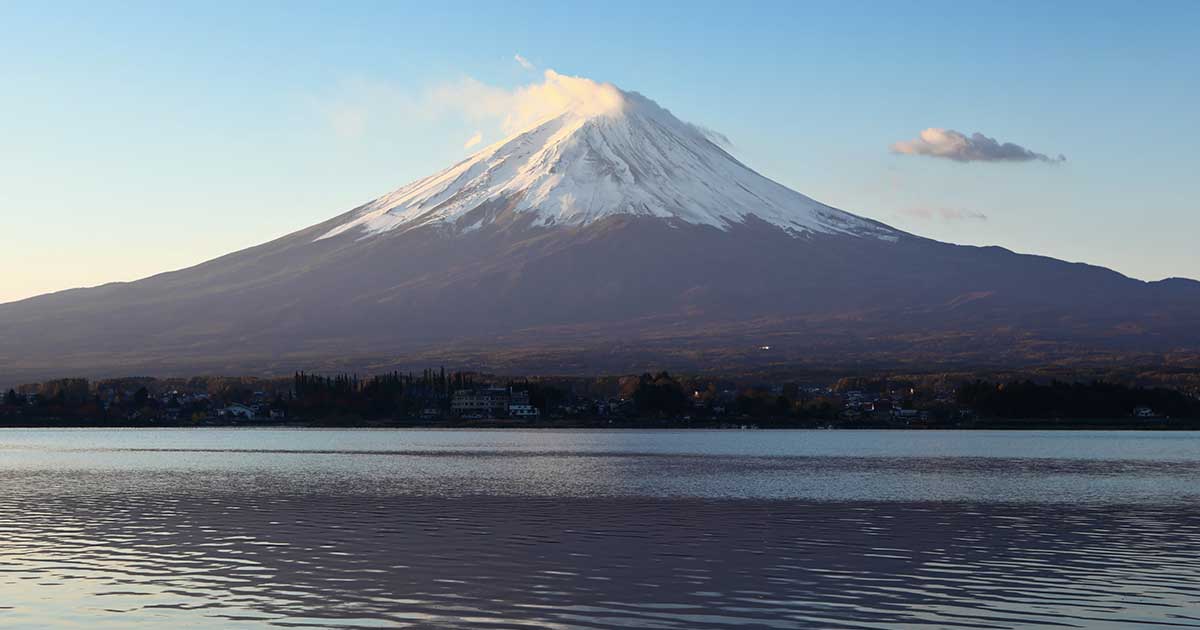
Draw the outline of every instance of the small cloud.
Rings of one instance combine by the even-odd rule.
[[[1035,161],[1058,163],[1066,161],[1065,156],[1050,157],[1013,143],[1000,143],[995,139],[977,132],[968,137],[962,133],[951,129],[929,128],[921,132],[918,138],[912,140],[897,142],[891,146],[891,152],[907,155],[922,155],[949,159],[960,162]]]
[[[528,70],[534,70],[536,66],[527,59],[519,54],[515,54],[514,59],[523,69]]]
[[[464,149],[468,149],[472,147],[481,143],[483,138],[481,131],[476,131],[465,143],[463,146]]]
[[[366,130],[368,114],[365,108],[349,105],[341,105],[330,108],[327,113],[331,125],[336,135],[344,139],[356,139],[364,135]]]
[[[900,214],[908,217],[926,220],[954,221],[963,220],[975,220],[984,221],[988,220],[988,216],[981,212],[955,208],[933,207],[912,207],[901,210]]]

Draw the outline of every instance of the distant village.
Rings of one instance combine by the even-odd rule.
[[[205,377],[184,379],[128,378],[97,380],[66,378],[8,389],[0,402],[0,426],[229,426],[240,425],[351,426],[481,426],[743,428],[1026,428],[1034,427],[1195,428],[1200,417],[1200,393],[1160,387],[1146,388],[1100,382],[1082,383],[1016,381],[999,383],[934,376],[918,379],[848,377],[829,383],[752,383],[660,373],[613,377],[507,379],[475,373],[428,369],[418,373],[392,373],[364,378],[347,374],[328,376],[299,373],[284,379]]]

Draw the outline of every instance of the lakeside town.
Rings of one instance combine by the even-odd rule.
[[[427,369],[419,373],[392,373],[363,378],[350,374],[326,376],[295,373],[292,378],[216,377],[174,378],[60,379],[8,389],[0,400],[0,426],[289,426],[572,427],[934,429],[973,428],[1087,428],[1200,429],[1200,390],[1193,388],[1145,387],[1099,381],[1081,382],[1018,380],[997,382],[940,375],[913,377],[844,377],[825,383],[795,381],[767,382],[675,375],[664,372],[622,376],[505,378],[477,373]]]

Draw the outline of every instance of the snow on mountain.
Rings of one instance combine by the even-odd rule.
[[[811,365],[996,365],[1143,357],[1156,352],[1186,358],[1200,351],[1200,284],[1182,279],[1146,284],[1109,270],[989,247],[960,246],[915,237],[819,203],[753,172],[692,127],[640,95],[547,70],[545,83],[512,91],[495,108],[515,135],[444,171],[328,221],[192,267],[131,282],[56,293],[0,306],[0,384],[77,375],[245,373],[278,374],[295,370],[384,370],[443,363],[537,373],[620,373],[680,365],[702,370]],[[752,349],[769,343],[769,356]]]
[[[814,233],[843,234],[893,240],[900,234],[881,224],[829,207],[756,173],[711,141],[701,129],[680,120],[653,101],[637,93],[622,91],[608,84],[596,84],[592,94],[564,101],[561,109],[520,132],[482,150],[454,166],[381,197],[356,210],[346,222],[319,236],[317,241],[349,232],[363,237],[439,223],[469,232],[495,216],[494,211],[463,222],[463,217],[488,203],[494,209],[534,214],[534,225],[583,225],[614,214],[649,216],[726,229],[753,216],[798,235]]]

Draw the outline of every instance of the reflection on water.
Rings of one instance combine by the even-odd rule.
[[[391,432],[363,444],[361,432],[303,432],[288,440],[275,432],[133,432],[93,436],[99,448],[89,448],[87,432],[0,432],[0,628],[213,628],[1200,628],[1200,451],[1179,450],[1179,443],[1121,447],[1129,437],[1114,433],[1100,452],[1022,455],[1015,445],[990,458],[970,434],[942,434],[938,442],[891,456],[869,436],[841,433],[842,448],[816,453],[800,433],[775,433],[770,450],[738,446],[667,448],[664,433],[614,435],[540,436],[544,449],[507,448],[488,435]],[[744,433],[728,433],[707,440],[741,440]],[[223,444],[234,433],[242,445]]]

